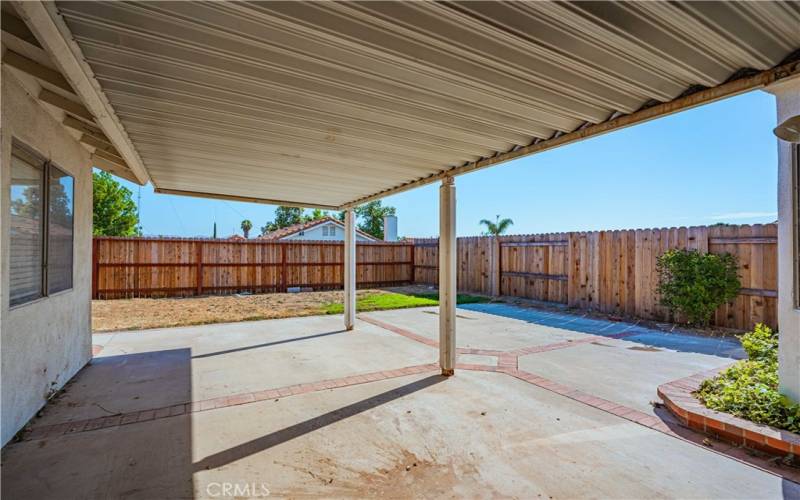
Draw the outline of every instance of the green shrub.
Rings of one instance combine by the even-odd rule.
[[[768,327],[759,323],[752,332],[747,333],[739,337],[743,347],[747,354],[749,359],[754,361],[777,362],[778,348],[778,336]]]
[[[659,277],[658,291],[662,305],[685,315],[691,324],[707,325],[714,311],[723,304],[734,299],[738,294],[741,286],[738,275],[737,259],[732,254],[706,254],[693,250],[670,250],[658,257],[657,270]]]
[[[765,424],[795,432],[800,432],[800,405],[778,392],[777,336],[766,326],[758,324],[754,331],[740,337],[749,359],[738,362],[714,378],[704,381],[696,395],[709,408],[741,417],[756,423]]]

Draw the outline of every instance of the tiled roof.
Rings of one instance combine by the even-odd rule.
[[[325,218],[296,224],[279,229],[258,237],[257,239],[270,240],[278,240],[301,231],[304,231],[312,228],[318,225],[328,222],[333,222],[340,226],[344,226],[342,222],[330,216],[323,217]],[[360,235],[372,241],[376,241],[378,239],[373,236],[357,229],[356,232]]]

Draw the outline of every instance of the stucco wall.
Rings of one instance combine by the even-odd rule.
[[[3,242],[0,247],[2,278],[0,282],[0,330],[2,379],[0,389],[2,395],[1,420],[3,445],[44,405],[46,396],[50,391],[58,389],[91,359],[91,337],[90,324],[92,201],[91,170],[88,152],[27,93],[4,65],[2,71],[2,109],[0,134],[1,146],[0,233]],[[74,177],[74,227],[73,288],[33,302],[9,308],[9,203],[10,161],[12,137],[24,143]]]
[[[791,144],[778,140],[779,169],[778,180],[778,205],[779,213],[778,236],[778,285],[779,289],[778,310],[778,321],[780,329],[780,344],[779,359],[781,386],[782,391],[794,399],[800,402],[800,309],[795,308],[795,302],[793,280],[793,254],[795,247],[792,225],[793,221],[792,192],[792,159]],[[777,108],[777,124],[789,117],[800,114],[800,77],[767,89],[776,96]]]

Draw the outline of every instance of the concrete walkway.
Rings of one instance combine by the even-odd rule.
[[[24,439],[3,450],[2,493],[5,498],[220,498],[272,496],[381,497],[653,498],[800,498],[796,472],[716,442],[702,443],[703,437],[675,426],[669,415],[651,405],[659,384],[732,362],[741,353],[735,341],[670,335],[623,323],[601,322],[563,313],[547,313],[498,304],[480,304],[458,309],[459,363],[455,377],[442,379],[435,364],[438,320],[434,307],[363,314],[354,332],[341,332],[341,317],[328,316],[95,335],[99,355],[37,419]]]

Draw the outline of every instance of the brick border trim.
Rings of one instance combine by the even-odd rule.
[[[619,333],[606,336],[591,334],[585,334],[585,338],[567,340],[555,343],[523,347],[506,351],[493,349],[473,348],[457,348],[457,354],[472,354],[498,357],[500,359],[510,357],[521,357],[526,355],[567,348],[604,339],[621,339],[636,335],[637,333],[624,331]],[[368,316],[358,315],[358,319],[365,322],[423,344],[435,348],[439,348],[439,342],[408,330]]]
[[[607,336],[589,334],[584,338],[567,340],[555,343],[518,348],[506,351],[487,349],[465,348],[457,348],[458,354],[476,354],[497,357],[497,366],[479,364],[457,363],[455,368],[460,370],[489,372],[506,374],[523,381],[619,417],[672,436],[678,437],[665,422],[656,416],[645,413],[630,407],[613,402],[519,369],[519,358],[526,355],[567,348],[597,341],[601,339],[621,339],[637,333],[625,331]],[[438,347],[438,342],[400,327],[367,316],[359,315],[358,319],[432,347]]]
[[[659,386],[657,392],[667,408],[683,425],[693,430],[701,432],[737,446],[743,446],[775,455],[800,455],[800,435],[766,425],[754,423],[732,415],[707,408],[692,394],[697,391],[704,380],[715,376],[734,364],[729,364],[716,369],[706,371]]]
[[[424,364],[393,370],[389,370],[320,381],[252,392],[242,393],[204,400],[181,403],[165,407],[141,410],[103,417],[72,421],[33,428],[23,436],[22,441],[28,441],[54,437],[74,433],[91,431],[163,418],[171,417],[268,400],[275,400],[290,396],[362,384],[439,370],[438,364]]]

